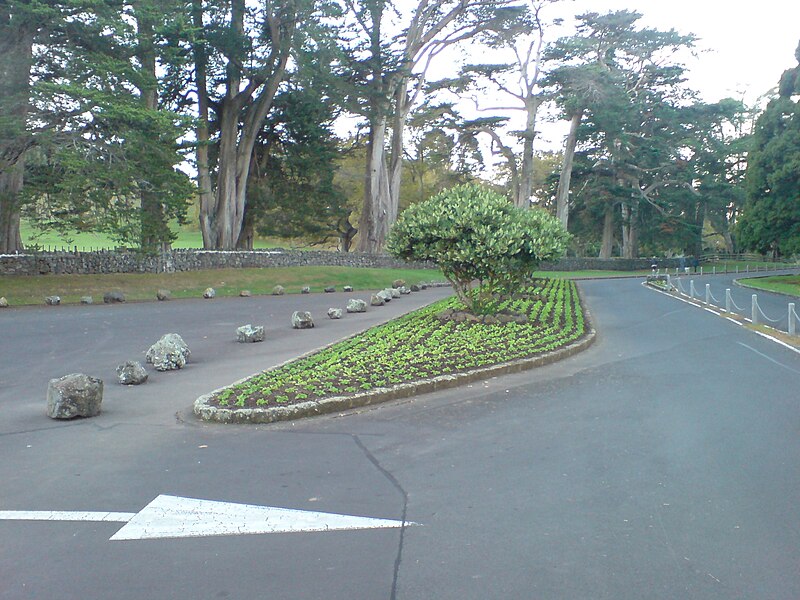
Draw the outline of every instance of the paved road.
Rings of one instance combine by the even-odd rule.
[[[800,598],[800,537],[796,507],[800,490],[800,413],[796,391],[800,382],[800,356],[708,313],[646,289],[633,279],[581,283],[600,333],[596,345],[572,359],[534,371],[368,409],[301,422],[256,427],[205,425],[184,417],[195,389],[235,375],[247,352],[268,352],[229,343],[231,326],[279,311],[275,298],[251,299],[262,308],[247,315],[231,309],[191,317],[193,305],[105,307],[82,316],[42,309],[0,315],[1,351],[0,509],[136,511],[161,494],[408,520],[422,524],[407,529],[110,542],[120,523],[0,522],[0,595],[1,599],[188,598],[371,599],[788,598]],[[101,372],[108,373],[121,343],[126,355],[153,336],[138,331],[158,321],[183,326],[180,315],[212,334],[186,335],[198,361],[184,372],[160,375],[136,391],[110,386],[109,408],[99,419],[57,424],[42,417],[42,380],[87,364],[80,340],[89,339]],[[290,332],[279,352],[290,354],[303,332]]]
[[[742,273],[737,274],[701,275],[697,274],[683,275],[674,281],[675,285],[680,285],[680,289],[688,294],[690,290],[690,282],[694,281],[696,294],[695,298],[705,301],[705,285],[709,284],[712,297],[711,303],[721,308],[726,308],[726,289],[730,289],[733,302],[731,306],[732,311],[748,318],[752,316],[752,295],[756,294],[758,298],[758,303],[765,318],[759,314],[760,323],[770,325],[783,331],[787,331],[788,325],[788,303],[793,302],[796,306],[795,311],[800,315],[800,302],[795,298],[784,295],[771,293],[738,285],[737,280],[749,278],[799,273],[797,269],[789,269],[781,271],[765,273],[761,272],[748,274]]]

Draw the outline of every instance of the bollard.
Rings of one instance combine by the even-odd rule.
[[[715,267],[714,265],[712,274],[715,275],[716,275],[716,265]]]
[[[739,267],[737,263],[736,268],[736,274],[740,273],[739,272]]]
[[[725,308],[726,312],[731,313],[732,311],[732,301],[731,292],[730,288],[726,288],[726,293]]]
[[[694,284],[694,280],[690,280],[690,287],[689,294],[691,298],[694,298],[696,293]]]
[[[749,273],[749,265],[750,264],[746,265],[746,269],[745,272],[748,273]]]
[[[788,333],[793,336],[796,335],[795,307],[795,303],[788,303]]]
[[[703,266],[700,266],[700,274],[702,277],[703,273]]]
[[[758,324],[758,308],[757,295],[753,293],[751,303],[751,321],[753,325]]]
[[[705,286],[705,303],[708,307],[711,303],[711,298],[710,284],[706,283]]]

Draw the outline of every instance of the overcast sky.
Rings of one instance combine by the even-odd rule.
[[[800,0],[758,0],[746,2],[730,0],[576,0],[571,3],[572,12],[607,12],[613,10],[631,9],[643,14],[642,24],[663,30],[674,29],[683,34],[692,33],[699,37],[698,48],[706,51],[686,61],[690,71],[689,85],[702,93],[703,100],[713,102],[725,97],[741,97],[740,91],[746,91],[745,99],[749,104],[776,85],[783,71],[796,65],[794,53],[800,39]]]

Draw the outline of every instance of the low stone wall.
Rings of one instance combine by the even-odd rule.
[[[174,250],[154,256],[143,255],[138,253],[113,251],[43,253],[0,255],[0,275],[92,274],[123,273],[162,273],[230,268],[259,268],[301,266],[333,266],[387,268],[435,268],[434,264],[408,263],[386,255],[316,251],[266,250],[248,251]]]
[[[0,255],[0,275],[95,274],[118,273],[162,273],[230,268],[259,268],[301,266],[333,266],[387,268],[436,268],[430,263],[408,263],[386,255],[321,251],[277,250],[233,251],[176,250],[153,256],[121,251],[38,253]],[[555,263],[543,264],[541,269],[555,271],[594,270],[613,270],[624,271],[650,269],[653,259],[624,259],[566,258]],[[678,268],[678,259],[657,259],[658,268]]]

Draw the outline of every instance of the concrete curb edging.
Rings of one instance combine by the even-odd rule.
[[[550,364],[572,356],[586,349],[595,341],[596,331],[592,326],[589,313],[579,292],[586,330],[582,337],[564,347],[529,358],[476,369],[467,372],[451,375],[443,375],[430,379],[396,385],[391,387],[379,388],[347,397],[338,396],[286,406],[243,409],[231,409],[212,406],[208,403],[214,395],[231,386],[227,386],[198,397],[194,403],[193,412],[200,420],[230,424],[265,424],[342,411],[452,388],[481,379],[515,373]]]

